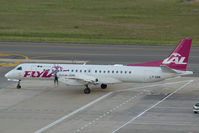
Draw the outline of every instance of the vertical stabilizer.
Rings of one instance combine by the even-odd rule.
[[[168,58],[167,58],[163,60],[156,61],[143,63],[139,64],[130,64],[126,66],[138,66],[149,67],[153,67],[168,66],[169,68],[183,71],[186,71],[188,62],[189,56],[192,40],[193,39],[182,39],[181,41],[175,49]]]
[[[169,57],[163,60],[162,65],[165,65],[173,69],[186,71],[188,62],[189,56],[192,40],[193,39],[182,39],[178,46],[176,48]]]

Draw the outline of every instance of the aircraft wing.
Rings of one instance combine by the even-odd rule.
[[[82,74],[69,74],[59,73],[58,75],[59,81],[60,81],[66,84],[73,85],[78,85],[93,84],[97,84],[98,79],[94,77],[88,75]]]

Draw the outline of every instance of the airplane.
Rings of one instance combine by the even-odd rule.
[[[190,49],[191,47],[192,39],[186,38],[187,39],[182,39],[178,46],[173,51],[168,58],[161,60],[156,61],[137,64],[119,65],[121,64],[111,65],[98,65],[76,64],[50,64],[28,63],[24,63],[19,65],[12,70],[5,74],[5,77],[9,80],[14,81],[18,81],[17,88],[21,88],[20,82],[23,80],[54,80],[54,83],[58,83],[58,81],[68,85],[76,85],[85,86],[84,93],[87,94],[91,93],[90,85],[101,85],[101,89],[106,89],[108,84],[125,83],[145,83],[161,81],[166,79],[186,75],[190,75],[194,73],[191,71],[187,71],[187,67]]]

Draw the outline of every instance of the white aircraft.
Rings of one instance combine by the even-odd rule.
[[[84,93],[88,95],[91,91],[89,87],[90,84],[96,85],[100,84],[102,89],[107,88],[107,84],[111,84],[129,82],[141,82],[139,83],[147,82],[151,82],[162,81],[162,80],[179,76],[193,74],[193,71],[186,71],[188,60],[192,39],[182,39],[179,44],[169,57],[163,60],[156,61],[139,64],[119,65],[91,65],[69,64],[50,64],[26,63],[18,65],[18,66],[4,75],[9,80],[14,81],[18,81],[17,88],[21,88],[20,81],[25,80],[54,80],[55,83],[60,81],[68,85],[85,85]]]

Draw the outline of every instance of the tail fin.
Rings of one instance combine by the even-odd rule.
[[[175,49],[168,58],[165,58],[167,59],[157,61],[144,63],[140,64],[130,64],[126,66],[146,66],[155,67],[159,67],[163,65],[164,66],[168,66],[170,68],[183,71],[186,71],[187,67],[187,65],[189,57],[190,48],[191,48],[192,39],[182,39],[178,46]]]
[[[193,39],[182,39],[178,46],[176,48],[169,57],[163,60],[162,65],[165,65],[173,69],[186,71],[188,62],[189,56],[192,40]]]

